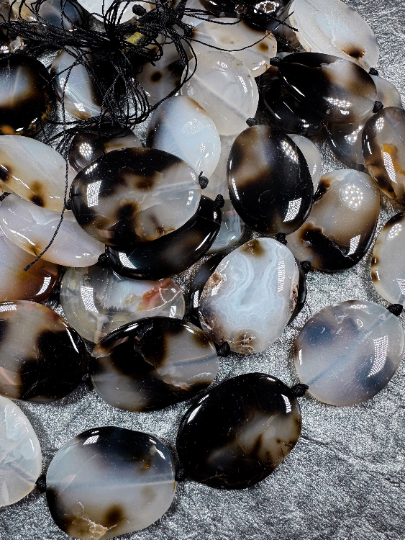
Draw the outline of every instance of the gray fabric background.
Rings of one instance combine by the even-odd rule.
[[[405,361],[388,386],[372,400],[359,406],[340,409],[324,405],[306,397],[301,400],[303,423],[302,436],[294,450],[276,472],[256,487],[237,492],[219,491],[188,481],[179,485],[173,505],[160,521],[143,531],[126,535],[120,538],[146,540],[168,539],[185,540],[265,539],[280,540],[384,540],[401,540],[405,538],[403,519],[405,508],[404,444],[405,440]],[[45,470],[56,451],[68,440],[84,430],[97,426],[114,425],[151,433],[173,448],[179,422],[188,404],[182,404],[154,413],[125,413],[109,406],[83,386],[68,397],[52,405],[19,404],[31,421],[41,443]],[[220,374],[218,380],[243,373],[258,371],[272,374],[289,384],[297,382],[292,360],[292,346],[295,337],[309,317],[328,304],[349,299],[368,299],[386,305],[373,290],[369,276],[370,254],[354,269],[330,276],[315,272],[308,275],[308,303],[293,325],[286,329],[281,339],[264,353],[250,356],[233,356],[220,360]],[[399,88],[405,104],[405,6],[403,0],[350,0],[350,4],[370,23],[377,36],[381,48],[380,73]],[[54,523],[48,511],[45,496],[34,491],[24,501],[0,510],[0,540],[60,540],[68,538]],[[397,211],[384,197],[379,228]],[[324,172],[342,167],[324,147]],[[192,272],[188,272],[177,281],[184,287]]]

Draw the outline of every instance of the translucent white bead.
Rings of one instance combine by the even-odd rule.
[[[310,140],[306,137],[294,134],[289,134],[290,137],[295,143],[299,148],[303,154],[306,160],[312,179],[314,187],[314,192],[317,189],[321,175],[322,161],[322,157],[320,152],[316,145]]]

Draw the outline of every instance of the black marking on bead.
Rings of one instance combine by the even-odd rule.
[[[209,182],[208,178],[205,176],[203,176],[203,172],[201,171],[198,178],[201,189],[205,189],[208,186]]]
[[[383,103],[380,101],[376,101],[374,105],[373,112],[373,113],[377,113],[383,109],[384,107]]]
[[[2,164],[0,166],[0,180],[4,182],[8,182],[7,181],[10,177],[10,171],[7,167]]]
[[[226,357],[230,355],[231,350],[228,342],[224,342],[223,344],[219,345],[215,345],[216,347],[218,356]]]
[[[312,266],[310,261],[303,261],[299,264],[301,264],[301,267],[305,274],[310,273],[308,272],[312,270]]]
[[[309,387],[308,385],[299,383],[293,386],[290,390],[292,394],[296,397],[303,397],[308,389]]]
[[[41,493],[45,493],[47,489],[46,479],[46,475],[45,474],[41,474],[43,475],[40,475],[35,483],[37,490]]]
[[[0,194],[0,202],[2,202],[5,198],[11,194],[11,193],[6,192],[7,193],[3,193],[1,196]]]
[[[374,76],[378,76],[379,74],[378,70],[374,68],[370,68],[369,73],[369,74]]]
[[[42,207],[44,207],[44,202],[41,196],[39,195],[33,195],[30,200],[31,202],[37,206]]]
[[[403,306],[400,304],[392,304],[387,308],[393,315],[397,316],[401,315],[401,314],[403,310]]]

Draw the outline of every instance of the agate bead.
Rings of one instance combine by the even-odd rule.
[[[217,344],[227,342],[231,350],[238,353],[249,354],[263,351],[280,337],[295,308],[298,294],[299,272],[294,258],[288,248],[275,240],[268,238],[262,238],[249,241],[233,251],[222,260],[206,283],[200,298],[199,316],[202,329],[206,331]]]
[[[8,506],[17,502],[30,493],[35,487],[35,483],[41,472],[42,460],[40,445],[36,435],[29,421],[20,408],[10,400],[0,396],[0,507]]]
[[[401,213],[396,215],[387,222],[380,233],[375,244],[371,264],[371,275],[374,286],[377,291],[384,299],[393,304],[400,304],[405,305],[405,215]]]
[[[220,136],[221,146],[221,154],[216,169],[210,176],[208,185],[204,191],[204,195],[209,197],[214,200],[218,194],[222,195],[225,200],[229,199],[229,193],[227,179],[227,171],[228,161],[231,149],[237,135],[232,135],[230,136]]]
[[[226,200],[223,208],[222,209],[222,219],[220,228],[217,236],[208,253],[213,253],[230,247],[238,243],[244,234],[245,228],[244,224],[230,202],[230,200]]]
[[[306,137],[294,134],[288,135],[298,147],[301,151],[307,163],[308,168],[312,179],[314,191],[316,191],[321,177],[322,161],[322,157],[320,152],[317,146],[310,140]]]
[[[172,276],[185,270],[201,258],[211,247],[219,231],[221,222],[221,212],[214,201],[205,197],[201,197],[200,205],[196,214],[180,229],[152,242],[140,244],[127,251],[117,251],[107,246],[106,253],[112,266],[117,273],[131,278],[155,280]]]
[[[328,272],[332,272],[352,267],[360,261],[370,247],[376,227],[380,209],[380,199],[379,192],[368,175],[358,171],[350,170],[338,170],[324,175],[320,181],[318,191],[319,197],[315,202],[307,221],[295,232],[287,237],[287,244],[296,258],[300,261],[309,261],[314,268]]]
[[[248,128],[237,137],[231,149],[228,164],[228,185],[233,206],[246,224],[253,229],[264,234],[291,233],[302,225],[309,213],[312,204],[313,186],[311,176],[305,159],[301,151],[293,141],[279,129],[273,126],[258,125]]]
[[[173,459],[168,449],[157,438],[144,433],[116,427],[100,427],[85,431],[68,442],[56,453],[48,469],[46,478],[47,488],[46,495],[50,512],[57,525],[67,534],[75,538],[86,540],[94,539],[105,540],[148,527],[162,516],[169,509],[174,496],[176,485]]]
[[[351,300],[324,308],[309,320],[299,334],[295,346],[295,365],[300,381],[309,386],[308,392],[314,397],[322,402],[337,406],[348,406],[360,403],[371,398],[386,386],[400,364],[404,351],[404,332],[400,323],[396,317],[383,307],[368,301],[360,300]]]
[[[363,135],[363,153],[366,167],[369,173],[384,193],[397,202],[403,205],[405,204],[405,111],[397,107],[386,107],[368,120],[364,128]]]
[[[208,387],[215,379],[218,369],[217,353],[214,345],[204,332],[192,324],[175,319],[163,317],[154,317],[129,323],[110,333],[97,344],[94,350],[91,371],[93,384],[99,395],[112,406],[129,411],[142,411],[159,409],[190,398]]]
[[[16,54],[0,59],[0,133],[4,135],[16,134],[21,135],[34,135],[46,121],[51,110],[50,97],[50,77],[44,65],[34,58],[19,54]]]
[[[175,156],[161,150],[134,148],[129,148],[108,153],[78,174],[72,184],[70,195],[72,202],[72,210],[78,222],[88,234],[112,247],[126,249],[138,243],[155,240],[181,228],[196,212],[200,203],[201,191],[196,173],[183,161]]]
[[[185,310],[185,305],[183,295],[177,284],[173,280],[169,279],[158,281],[145,281],[133,280],[118,275],[111,269],[95,265],[89,268],[71,268],[64,274],[60,289],[60,302],[68,322],[83,338],[96,343],[108,333],[125,324],[141,318],[155,316],[164,316],[182,318]]]
[[[246,120],[255,116],[259,98],[257,86],[253,75],[242,61],[229,53],[220,51],[207,51],[197,55],[197,70],[191,78],[185,82],[181,89],[181,94],[189,96],[199,103],[213,120],[220,135],[231,135],[239,133],[246,127]],[[194,58],[189,61],[188,76],[192,74],[196,66],[196,62]],[[183,79],[187,72],[187,67],[183,73]]]
[[[299,404],[289,388],[279,380],[269,375],[258,373],[249,373],[225,381],[209,391],[188,410],[181,423],[176,443],[178,455],[187,475],[194,480],[214,488],[227,489],[243,489],[261,481],[274,471],[296,445],[301,432],[301,416]]]
[[[86,367],[86,350],[80,338],[73,329],[69,327],[59,315],[47,307],[33,302],[26,301],[0,302],[0,395],[13,399],[43,403],[52,402],[65,396],[74,390],[80,383]]]
[[[279,71],[282,82],[292,94],[300,101],[310,106],[316,113],[333,122],[342,123],[351,123],[360,122],[372,112],[377,98],[377,92],[374,82],[369,74],[359,66],[348,60],[327,54],[319,53],[304,52],[291,54],[285,57],[280,64]]]

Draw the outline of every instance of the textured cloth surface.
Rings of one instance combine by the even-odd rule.
[[[400,540],[404,540],[405,488],[404,459],[405,435],[405,361],[385,389],[372,400],[362,405],[341,409],[324,405],[308,397],[300,398],[303,420],[302,437],[284,463],[269,477],[256,487],[237,492],[222,492],[188,481],[179,484],[173,505],[163,518],[146,530],[126,535],[120,538],[146,540],[203,540],[247,539],[302,540]],[[184,403],[153,413],[128,413],[114,409],[83,385],[67,398],[51,405],[19,404],[32,423],[41,443],[45,471],[56,451],[68,440],[86,429],[107,425],[118,426],[152,433],[173,449],[179,422],[190,403]],[[375,292],[370,282],[370,254],[354,269],[333,275],[311,272],[308,277],[308,301],[302,312],[277,342],[264,353],[250,356],[231,356],[221,360],[218,380],[244,373],[258,371],[272,374],[290,385],[297,382],[292,357],[294,339],[309,317],[328,304],[350,299],[366,299],[387,305]],[[377,36],[381,51],[379,67],[381,75],[397,86],[405,103],[405,3],[401,0],[350,0],[350,4],[370,23]],[[25,499],[10,507],[0,509],[0,540],[61,540],[68,537],[54,524],[47,507],[45,496],[35,491]],[[378,231],[397,210],[384,196]],[[324,172],[343,167],[323,145]],[[189,271],[177,280],[184,289],[193,272]]]

